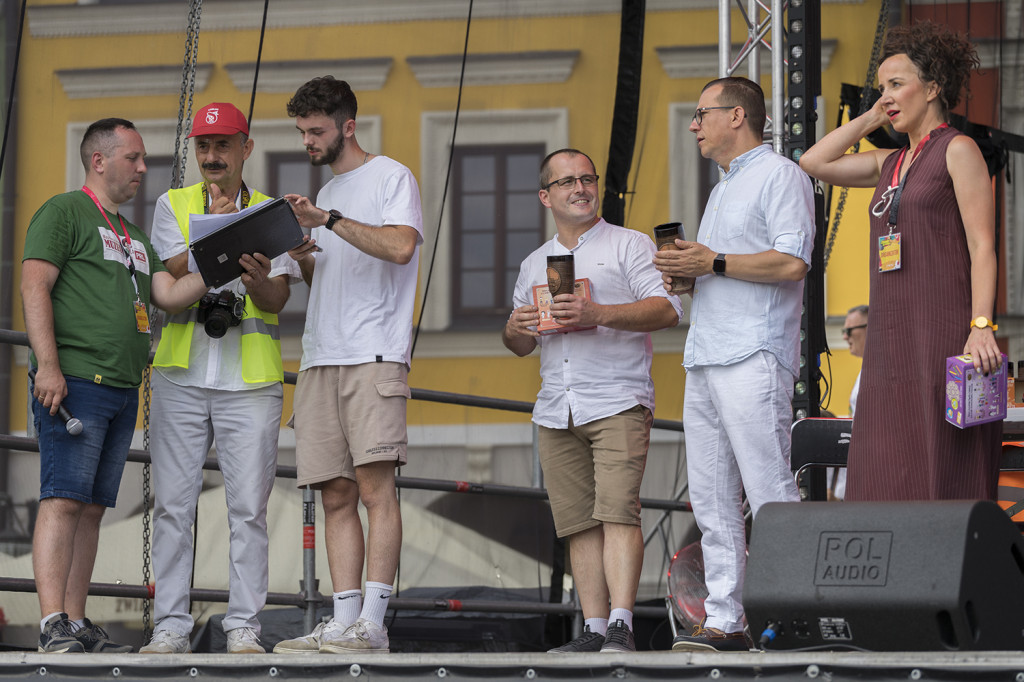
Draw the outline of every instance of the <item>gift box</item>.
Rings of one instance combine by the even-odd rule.
[[[534,304],[538,309],[540,316],[540,322],[537,327],[537,332],[542,335],[557,333],[564,333],[594,329],[594,326],[579,327],[562,325],[556,322],[550,311],[552,297],[547,284],[533,286],[533,294]],[[592,293],[589,278],[575,279],[573,294],[590,300]]]
[[[1007,357],[1003,353],[999,367],[988,374],[975,369],[971,354],[947,357],[946,366],[946,398],[945,415],[946,421],[959,428],[963,428],[1005,419],[1007,406]]]

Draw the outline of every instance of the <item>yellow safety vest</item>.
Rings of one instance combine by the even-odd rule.
[[[247,383],[259,383],[271,381],[283,382],[283,370],[278,316],[260,309],[253,303],[250,296],[246,296],[243,317],[240,325],[241,337],[240,347],[243,381]],[[182,313],[166,316],[159,344],[156,351],[153,364],[157,367],[188,367],[190,348],[198,307],[197,303]],[[189,243],[189,215],[194,214],[203,214],[206,208],[201,183],[189,187],[169,190],[168,196],[172,210],[187,244]],[[252,190],[250,205],[258,204],[271,198]]]

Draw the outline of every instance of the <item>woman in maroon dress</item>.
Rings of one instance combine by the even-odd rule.
[[[860,391],[848,462],[847,500],[995,499],[1000,451],[1000,422],[960,429],[944,421],[946,356],[971,353],[976,368],[987,372],[998,367],[1001,357],[991,321],[996,291],[993,189],[982,154],[973,140],[948,127],[948,117],[979,58],[968,40],[928,21],[911,27],[892,28],[887,35],[878,76],[881,97],[869,111],[828,134],[801,157],[800,164],[811,176],[838,186],[877,187],[871,202],[870,324],[867,336]],[[886,123],[909,136],[908,148],[845,154],[854,143]]]

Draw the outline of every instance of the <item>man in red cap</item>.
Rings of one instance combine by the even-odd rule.
[[[288,300],[290,283],[299,279],[301,271],[287,254],[271,260],[258,253],[240,258],[245,271],[239,278],[209,293],[183,313],[166,317],[153,364],[151,444],[155,490],[154,525],[152,559],[156,582],[154,605],[156,625],[152,638],[140,653],[188,653],[194,621],[190,612],[189,588],[193,564],[192,528],[203,481],[203,465],[213,441],[224,482],[230,532],[230,595],[223,623],[229,653],[266,653],[259,642],[260,626],[257,616],[265,604],[268,583],[268,546],[266,510],[275,475],[283,395],[283,372],[277,314]],[[270,198],[248,187],[242,178],[243,164],[254,148],[245,116],[231,103],[212,103],[197,111],[191,131],[203,183],[166,192],[157,202],[152,230],[154,249],[172,275],[181,278],[188,272],[191,215],[233,213]]]

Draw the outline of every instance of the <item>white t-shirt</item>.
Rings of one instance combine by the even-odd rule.
[[[370,256],[321,226],[313,229],[312,237],[324,251],[317,253],[302,342],[303,354],[300,369],[328,365],[358,365],[379,360],[409,364],[413,315],[418,271],[418,245],[409,264],[401,265]],[[405,225],[418,232],[417,244],[422,243],[422,215],[417,181],[409,169],[388,157],[377,156],[364,165],[333,178],[319,192],[316,203],[322,210],[336,209],[348,218],[370,226]]]
[[[542,385],[533,412],[533,421],[543,427],[567,429],[570,410],[574,425],[581,425],[617,414],[638,404],[654,410],[654,387],[651,374],[653,352],[650,333],[618,330],[599,326],[591,330],[552,334],[539,337]],[[654,297],[668,298],[678,315],[682,314],[679,299],[664,290],[661,275],[653,265],[655,246],[650,237],[640,232],[612,225],[601,219],[581,236],[571,251],[554,238],[529,255],[521,266],[514,293],[514,307],[533,305],[532,286],[547,283],[546,256],[573,253],[576,279],[590,279],[593,300],[601,304],[626,304]]]
[[[242,377],[240,341],[241,341],[241,326],[229,327],[225,335],[217,340],[206,334],[204,325],[196,323],[194,327],[190,350],[188,368],[170,367],[155,368],[159,373],[171,382],[179,385],[221,390],[247,390],[263,387],[278,382],[246,383]],[[188,250],[170,203],[168,194],[164,193],[159,198],[155,207],[151,241],[158,256],[163,262]],[[272,259],[270,277],[287,276],[289,284],[301,281],[301,272],[296,261],[286,253]],[[229,290],[242,297],[246,290],[239,277],[212,292]],[[241,210],[241,192],[236,199],[236,206]]]

